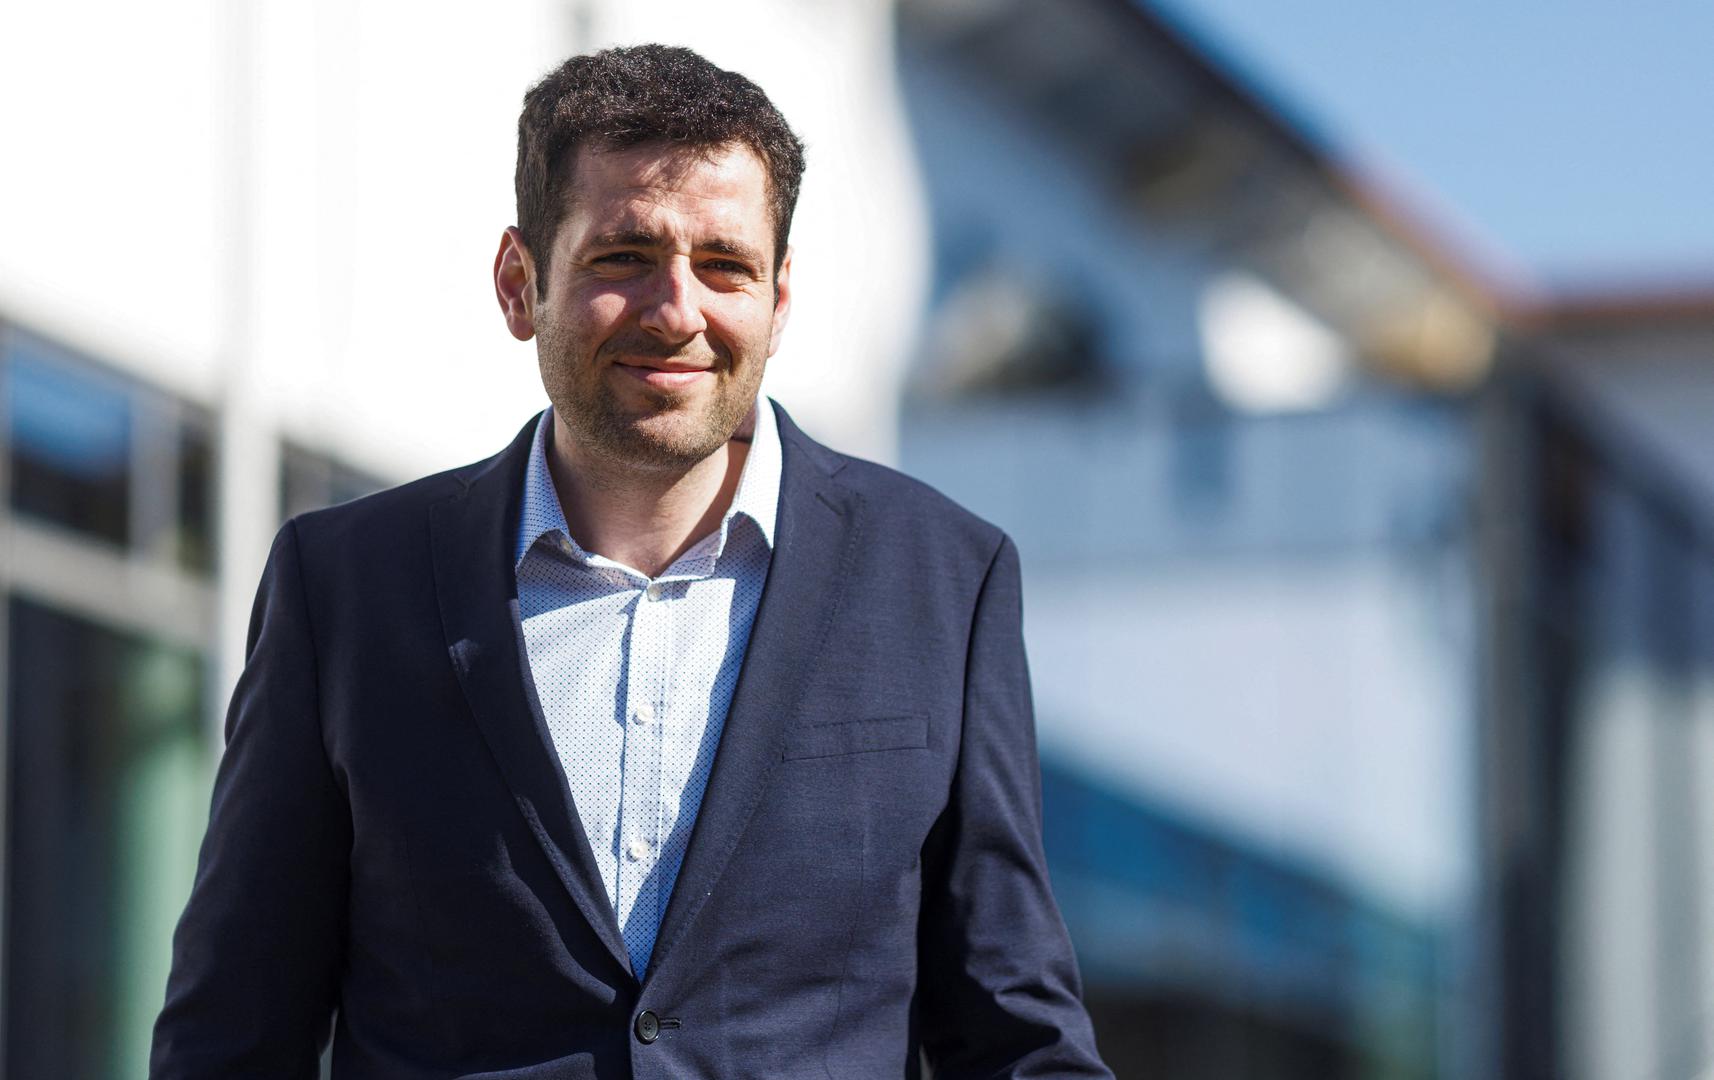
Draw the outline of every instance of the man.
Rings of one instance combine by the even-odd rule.
[[[287,523],[262,581],[194,891],[181,923],[151,1066],[156,1077],[312,1076],[333,1015],[336,1077],[915,1077],[921,1049],[940,1077],[1103,1077],[1040,852],[1038,774],[1020,629],[1017,556],[1004,536],[915,482],[816,445],[757,392],[791,309],[789,227],[802,169],[802,146],[756,86],[684,50],[647,46],[574,58],[529,92],[520,122],[517,227],[505,231],[493,274],[509,331],[534,341],[551,407],[494,459]]]

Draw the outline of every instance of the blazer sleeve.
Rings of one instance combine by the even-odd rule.
[[[1010,539],[1002,536],[976,603],[968,649],[961,747],[950,803],[930,834],[924,853],[924,894],[919,937],[919,1020],[922,1044],[937,1079],[1111,1077],[1096,1051],[1092,1029],[1080,998],[1080,980],[1068,935],[1051,893],[1041,841],[1040,773],[1022,631],[1018,555]]]
[[[317,667],[294,522],[288,522],[274,541],[252,614],[243,669],[226,718],[226,747],[215,780],[211,814],[191,895],[176,931],[165,1003],[154,1029],[151,1078],[315,1077],[336,1004],[344,956],[344,930],[351,829],[348,805],[323,745],[318,705]]]

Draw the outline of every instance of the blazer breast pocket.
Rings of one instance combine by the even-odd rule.
[[[887,750],[921,748],[927,747],[927,716],[888,716],[799,726],[788,734],[783,755],[784,760],[812,759]]]

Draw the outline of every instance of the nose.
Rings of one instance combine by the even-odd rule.
[[[695,337],[708,327],[701,309],[704,289],[691,268],[688,258],[674,256],[664,261],[650,277],[648,294],[644,298],[639,320],[641,327],[668,341],[680,343]]]

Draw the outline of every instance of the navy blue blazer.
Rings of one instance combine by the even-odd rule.
[[[1073,954],[1049,888],[1040,841],[1040,782],[1021,632],[1018,557],[1005,536],[919,483],[811,442],[780,412],[783,471],[775,554],[709,783],[644,981],[635,977],[524,664],[511,553],[533,422],[496,458],[287,522],[275,542],[259,591],[193,891],[176,933],[166,1002],[155,1028],[151,1075],[161,1078],[312,1077],[332,1021],[336,1078],[915,1078],[922,1048],[938,1077],[1105,1077],[1082,1004]]]

